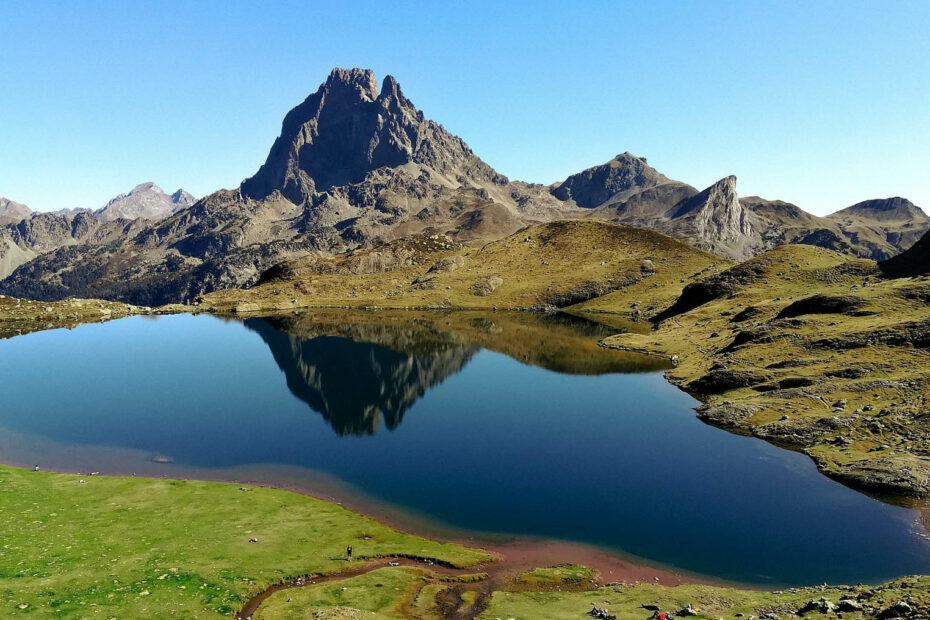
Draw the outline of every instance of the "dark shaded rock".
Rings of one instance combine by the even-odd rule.
[[[907,603],[903,601],[899,601],[884,609],[878,614],[877,618],[881,619],[900,618],[905,618],[910,616],[913,612],[913,608]]]
[[[849,334],[841,337],[827,338],[814,341],[811,346],[831,350],[846,350],[878,345],[903,346],[912,346],[916,348],[930,348],[930,321],[923,321],[904,324],[893,329],[886,329]]]
[[[749,306],[744,309],[732,317],[730,320],[735,323],[742,322],[749,320],[758,316],[761,314],[761,310],[755,306]]]
[[[879,263],[879,268],[886,277],[897,278],[924,275],[930,273],[930,233],[927,233],[910,248],[898,255]]]
[[[759,383],[764,380],[751,372],[731,370],[713,370],[704,376],[689,383],[687,389],[693,393],[705,395],[719,394],[734,389],[750,387]]]
[[[646,159],[637,157],[627,152],[616,156],[610,162],[584,170],[567,178],[550,192],[561,200],[574,200],[579,207],[590,208],[599,206],[618,194],[644,189],[665,183],[669,180],[647,164]]]
[[[765,368],[772,369],[776,369],[793,368],[807,366],[809,363],[802,360],[793,359],[789,359],[770,364]]]
[[[735,293],[740,286],[760,280],[764,275],[764,269],[762,265],[751,262],[738,265],[719,274],[710,277],[700,282],[693,283],[685,286],[680,296],[672,306],[657,315],[651,320],[656,323],[692,310],[712,301]]]
[[[460,256],[454,256],[441,259],[435,263],[428,269],[427,273],[446,273],[454,271],[464,265],[464,258]]]
[[[624,286],[629,285],[625,282],[619,284],[606,281],[587,281],[568,291],[549,294],[546,298],[546,303],[558,307],[565,307],[605,295]],[[638,281],[640,278],[636,276],[635,280]]]
[[[839,296],[833,296],[819,294],[794,302],[780,311],[776,317],[778,319],[795,317],[810,314],[848,314],[861,308],[866,302],[861,298],[849,295]]]
[[[763,325],[738,332],[731,343],[721,350],[721,354],[732,351],[739,347],[749,343],[759,343],[770,342],[772,339],[772,334],[776,331],[775,328],[769,325]]]
[[[859,367],[851,367],[827,372],[825,376],[834,378],[857,379],[866,376],[871,372],[868,369]]]
[[[863,610],[863,606],[859,602],[854,599],[845,598],[840,600],[838,604],[837,609],[842,612],[857,612]]]
[[[815,381],[808,377],[790,377],[779,380],[777,384],[780,389],[788,389],[806,387],[814,385]]]

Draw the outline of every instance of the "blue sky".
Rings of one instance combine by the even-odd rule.
[[[730,173],[739,176],[738,192],[792,201],[820,215],[868,198],[901,195],[930,210],[930,2],[785,1],[555,2],[386,2],[59,2],[0,0],[0,194],[42,210],[77,206],[94,207],[144,181],[153,180],[169,192],[181,186],[199,196],[238,183],[261,165],[286,112],[316,89],[334,66],[359,66],[396,77],[409,98],[430,117],[467,141],[479,156],[509,178],[548,184],[627,150],[644,157],[663,173],[701,188]]]

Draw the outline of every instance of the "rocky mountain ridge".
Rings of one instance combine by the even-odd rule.
[[[671,180],[648,166],[645,159],[625,153],[604,164],[572,176],[551,188],[553,195],[565,197],[582,196],[579,206],[586,206],[586,216],[664,232],[704,249],[735,260],[745,260],[779,245],[798,243],[828,248],[849,254],[881,260],[886,259],[908,248],[930,229],[930,218],[917,206],[902,198],[879,199],[862,202],[825,217],[815,216],[790,203],[756,197],[739,198],[736,189],[736,176],[729,176],[700,192],[689,185]],[[625,184],[617,184],[616,178],[629,179]]]
[[[105,223],[117,219],[125,219],[130,220],[140,218],[151,220],[161,220],[196,203],[195,197],[183,189],[179,189],[172,194],[166,194],[159,186],[152,182],[146,182],[138,185],[125,194],[121,194],[110,200],[105,206],[93,212],[95,217]]]
[[[289,112],[263,166],[235,190],[221,190],[161,220],[133,226],[128,234],[85,238],[37,256],[0,282],[0,292],[52,300],[72,295],[125,300],[147,305],[186,300],[218,288],[250,286],[272,265],[301,256],[329,256],[349,250],[374,247],[415,234],[446,234],[455,242],[479,245],[512,233],[524,226],[572,217],[593,217],[661,231],[707,250],[740,261],[783,243],[806,243],[879,259],[898,253],[930,228],[930,222],[916,206],[909,219],[901,199],[863,203],[827,218],[816,217],[789,203],[737,196],[735,177],[727,177],[702,191],[662,175],[642,159],[627,153],[549,186],[510,181],[476,156],[465,142],[422,114],[403,93],[394,77],[385,77],[380,89],[372,71],[336,68],[318,90]]]
[[[26,206],[0,197],[0,279],[5,278],[19,267],[44,254],[77,245],[111,243],[123,238],[130,232],[141,229],[146,221],[160,220],[189,206],[197,200],[182,188],[169,196],[153,183],[149,182],[138,185],[128,193],[119,195],[98,210],[79,208],[45,212],[34,212]]]

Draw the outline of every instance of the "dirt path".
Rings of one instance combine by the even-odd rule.
[[[437,564],[431,560],[423,559],[413,559],[401,557],[385,557],[374,559],[364,559],[362,564],[353,569],[325,575],[315,574],[309,574],[281,583],[273,585],[249,600],[235,618],[242,620],[249,620],[258,609],[263,601],[277,592],[284,590],[311,586],[340,581],[360,576],[379,569],[391,566],[403,566],[424,568],[438,575],[458,576],[480,572],[487,572],[487,568],[495,565],[491,564],[464,569],[454,568]]]
[[[705,583],[722,586],[722,582],[687,578],[677,573],[633,563],[597,550],[568,543],[545,541],[525,541],[506,545],[483,546],[497,556],[497,561],[464,568],[455,568],[424,558],[386,557],[356,560],[352,569],[326,575],[309,574],[271,586],[248,601],[236,617],[241,620],[249,620],[267,598],[279,591],[339,581],[359,576],[387,566],[407,566],[427,569],[437,577],[470,575],[477,573],[487,573],[488,579],[464,583],[449,582],[436,599],[440,614],[444,620],[472,619],[486,608],[494,591],[505,589],[515,576],[535,568],[574,563],[583,564],[594,570],[594,577],[590,582],[574,585],[579,589],[594,589],[604,584],[622,582],[626,583],[657,582],[667,585],[676,585],[684,583]],[[477,592],[474,605],[466,605],[462,595],[466,591]]]

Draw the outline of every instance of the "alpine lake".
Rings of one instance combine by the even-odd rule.
[[[619,329],[566,315],[323,311],[286,317],[233,319],[204,315],[138,317],[35,333],[0,341],[0,462],[71,472],[242,480],[319,490],[336,499],[358,498],[448,536],[464,533],[476,539],[549,539],[582,543],[612,553],[698,575],[768,587],[830,583],[876,583],[907,574],[930,573],[930,548],[920,506],[886,501],[849,488],[822,476],[807,456],[703,424],[693,410],[699,403],[664,379],[665,361],[601,348],[596,342]]]

